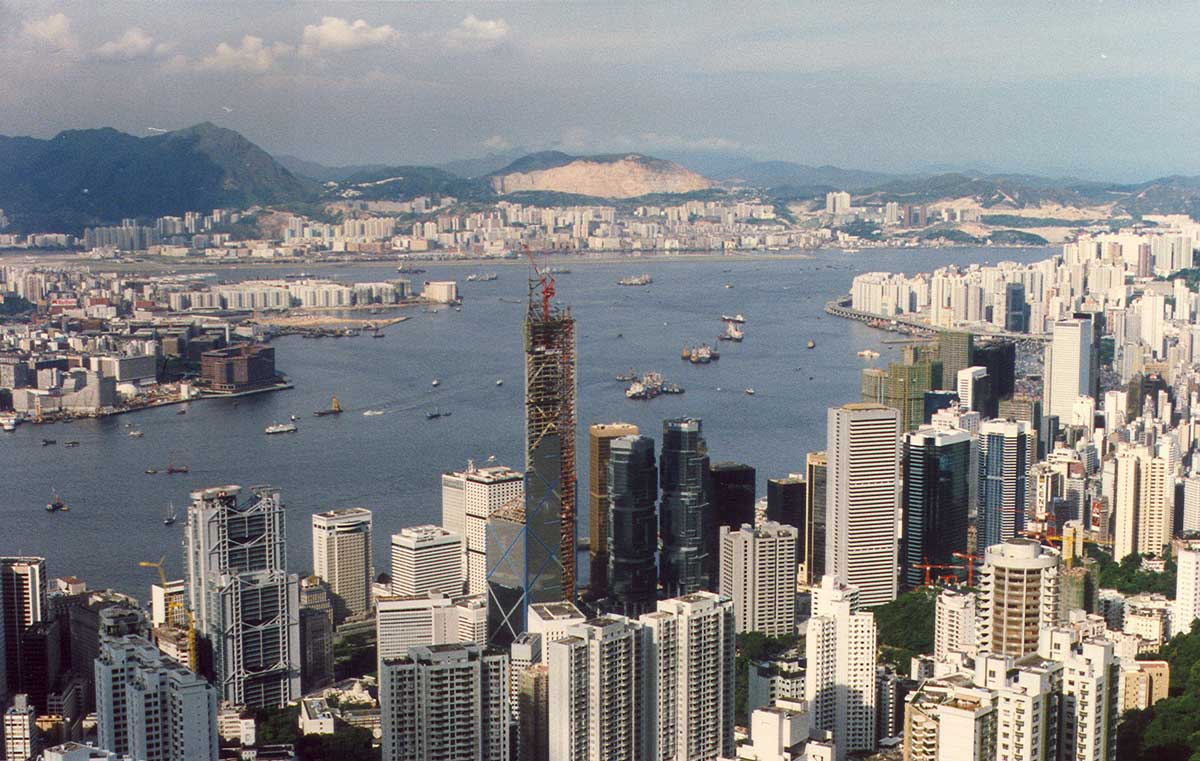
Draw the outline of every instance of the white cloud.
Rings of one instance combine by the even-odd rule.
[[[66,15],[60,12],[41,19],[32,19],[24,23],[22,27],[22,36],[27,40],[38,45],[69,52],[75,50],[78,45],[78,41],[71,29],[71,21]]]
[[[305,25],[302,35],[301,54],[310,55],[320,51],[348,51],[388,44],[400,38],[399,32],[388,24],[373,26],[361,18],[352,22],[338,17],[327,16],[322,18],[320,24]]]
[[[481,19],[471,13],[446,34],[446,45],[453,49],[489,49],[501,43],[510,34],[511,28],[503,18],[489,19]]]
[[[156,43],[153,37],[139,27],[131,27],[118,38],[104,43],[95,49],[95,53],[98,57],[109,60],[130,60],[155,56],[160,57],[169,52],[171,46],[166,43]]]
[[[199,63],[199,68],[226,71],[266,72],[274,68],[280,59],[293,51],[292,46],[285,43],[266,44],[262,38],[251,35],[245,35],[237,46],[222,42],[218,44],[212,54],[203,58]],[[181,62],[178,55],[171,63],[175,66]],[[186,64],[186,58],[182,62]]]
[[[716,136],[693,138],[649,132],[638,134],[637,140],[632,142],[647,149],[659,149],[690,151],[732,152],[746,150],[746,146],[735,140]]]
[[[494,135],[487,138],[483,143],[484,147],[490,150],[499,151],[504,151],[512,148],[512,144],[510,140],[503,136],[499,135]]]

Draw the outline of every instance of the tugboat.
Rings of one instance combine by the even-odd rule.
[[[330,408],[313,412],[314,416],[321,417],[329,415],[337,415],[342,413],[342,408],[336,396],[333,395]]]
[[[61,499],[56,490],[52,490],[52,496],[51,501],[47,503],[46,510],[50,512],[69,511],[69,506]]]

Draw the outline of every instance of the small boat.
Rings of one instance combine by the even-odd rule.
[[[7,432],[12,432],[16,430],[16,419],[11,417],[7,417],[3,418],[0,418],[0,430]]]
[[[128,434],[129,437],[136,438],[140,438],[144,437],[144,432],[140,430],[131,430]]]
[[[451,414],[448,412],[444,412],[439,409],[434,410],[426,413],[426,419],[429,420],[437,419],[443,417],[449,416]]]
[[[81,442],[72,440],[73,441],[66,441],[64,445],[65,447],[70,448],[78,447]]]
[[[377,326],[372,335],[372,337],[377,339],[386,337],[385,335]]]
[[[42,447],[54,445],[58,442],[53,439],[42,439],[41,443]]]
[[[268,435],[273,435],[298,432],[298,427],[293,423],[278,423],[268,426],[264,429],[264,433]]]
[[[681,352],[681,359],[686,361],[691,359],[692,354],[693,350],[690,346],[685,344]]]
[[[176,412],[177,415],[183,415],[187,414],[187,410],[185,409],[181,409]]]
[[[740,313],[731,316],[729,315],[722,315],[721,319],[726,322],[730,322],[740,324],[746,323],[745,317]]]
[[[51,501],[47,503],[46,510],[50,512],[69,511],[69,506],[61,499],[56,490],[52,490],[52,496]]]
[[[159,471],[156,469],[147,469],[144,471],[146,474],[153,475],[158,474]]]
[[[738,328],[736,323],[732,322],[726,322],[726,331],[718,336],[718,341],[724,341],[741,342],[744,338],[744,331]]]
[[[497,379],[495,383],[496,386],[503,386],[503,380],[501,379]]]
[[[169,453],[168,465],[166,469],[166,474],[185,474],[189,472],[189,466],[183,465],[178,466],[174,464],[173,457],[174,453],[173,451]]]
[[[299,420],[300,419],[298,415],[290,415],[289,419],[294,422]]]
[[[617,280],[617,284],[623,286],[645,286],[650,284],[654,281],[649,273],[644,273],[640,275],[627,277]]]
[[[726,289],[731,289],[734,287],[732,283],[727,282],[722,286]]]
[[[860,358],[873,359],[880,357],[880,353],[870,349],[865,349],[856,353]]]
[[[438,387],[440,384],[440,380],[439,380],[435,378],[435,379],[432,380],[431,385],[433,387]]]
[[[806,346],[808,349],[812,349],[816,347],[815,341],[811,340],[808,340]]]
[[[380,416],[384,414],[384,410],[367,410],[363,412],[363,416],[373,417],[376,416]]]
[[[746,388],[744,391],[745,394],[751,396],[755,395],[756,391],[752,388]]]
[[[169,526],[175,523],[177,518],[176,509],[172,501],[168,507],[167,512],[163,519],[163,525]]]
[[[622,382],[631,382],[638,379],[638,373],[632,368],[626,373],[620,373],[615,376],[615,380]],[[688,353],[690,354],[690,349]]]
[[[342,408],[336,396],[333,395],[330,408],[313,412],[314,416],[320,417],[330,415],[337,415],[342,413]]]
[[[675,383],[664,383],[660,388],[661,393],[673,395],[683,394],[686,389]]]

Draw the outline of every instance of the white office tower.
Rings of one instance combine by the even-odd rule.
[[[442,474],[442,527],[465,538],[464,549],[465,574],[468,594],[486,594],[486,521],[492,512],[510,503],[523,503],[524,479],[523,473],[504,466],[477,467],[469,461],[465,471]]]
[[[549,644],[546,659],[549,666],[549,761],[638,761],[642,758],[640,730],[642,676],[639,660],[639,626],[621,617],[612,616],[592,619],[571,629],[567,637]]]
[[[826,572],[859,589],[861,606],[870,608],[896,599],[898,585],[897,560],[898,555],[899,453],[899,420],[897,410],[873,403],[856,403],[828,409],[827,458]]]
[[[1179,552],[1176,559],[1177,567],[1177,576],[1176,599],[1171,624],[1172,631],[1177,634],[1190,632],[1193,624],[1200,616],[1200,549],[1189,547]]]
[[[410,647],[459,643],[458,622],[458,612],[453,599],[436,591],[419,595],[380,597],[376,603],[376,619],[377,653],[379,659],[403,657]]]
[[[720,554],[719,593],[732,599],[739,633],[755,631],[774,637],[794,634],[796,626],[796,556],[797,528],[767,521],[758,528],[745,524],[736,530],[727,526],[720,527]]]
[[[1131,554],[1147,554],[1161,557],[1173,534],[1174,484],[1166,459],[1152,456],[1146,447],[1126,447],[1117,453],[1114,514],[1114,559],[1119,561]]]
[[[391,537],[391,562],[392,592],[396,595],[416,595],[428,592],[440,592],[447,595],[461,595],[463,588],[462,561],[462,539],[460,535],[434,525],[424,525],[402,529]]]
[[[1120,710],[1120,662],[1114,654],[1112,642],[1103,641],[1086,641],[1076,644],[1074,631],[1068,628],[1042,630],[1038,654],[1041,658],[1062,664],[1062,730],[1059,743],[1059,758],[1080,761],[1110,761],[1116,758],[1117,727]]]
[[[1058,625],[1060,557],[1057,552],[1030,539],[1016,538],[987,548],[979,575],[979,591],[976,603],[978,614],[976,631],[979,651],[1019,658],[1037,651],[1039,630]]]
[[[977,433],[982,423],[981,412],[968,410],[965,406],[953,406],[935,411],[931,417],[930,425],[939,430],[964,430],[973,435]]]
[[[34,706],[30,704],[26,694],[18,694],[13,697],[12,704],[5,710],[3,728],[4,752],[5,761],[26,761],[36,756],[39,749],[38,742],[37,714]]]
[[[642,707],[645,730],[641,758],[657,761],[698,761],[734,757],[733,721],[734,717],[736,632],[732,602],[711,592],[700,591],[657,603],[657,611],[640,616],[643,674],[647,680]]]
[[[586,621],[587,617],[572,602],[562,601],[547,603],[536,603],[529,606],[527,617],[527,631],[541,636],[544,649],[549,643],[565,638],[573,627]]]
[[[960,410],[981,411],[982,400],[977,392],[982,391],[984,382],[988,376],[987,368],[980,366],[971,366],[958,371],[956,381],[956,387]]]
[[[1181,534],[1200,533],[1200,475],[1194,473],[1183,479],[1184,491]]]
[[[507,761],[509,757],[508,658],[506,654],[486,650],[475,644],[455,645],[414,646],[405,657],[380,659],[379,682],[383,761],[447,761],[461,759],[476,761]]]
[[[300,672],[298,576],[286,572],[285,513],[279,491],[266,487],[255,487],[245,499],[239,486],[222,486],[192,492],[186,532],[188,599],[198,634],[206,638],[211,646],[215,679],[222,701],[250,707],[276,707],[300,696]]]
[[[961,592],[951,589],[944,589],[939,593],[935,603],[934,646],[934,658],[939,661],[945,660],[950,652],[960,652],[972,655],[976,652],[976,605],[975,594],[971,592]]]
[[[142,761],[215,761],[218,757],[218,691],[201,677],[165,656],[150,642],[138,636],[128,635],[120,637],[104,637],[94,665],[98,744],[105,749]]]
[[[750,729],[751,745],[749,755],[745,754],[744,746],[739,749],[739,758],[756,761],[833,761],[836,755],[829,734],[813,729],[806,704],[789,701],[786,706],[770,706],[754,710],[751,716]]]
[[[997,713],[995,696],[991,691],[974,687],[967,678],[957,677],[921,681],[918,688],[905,697],[903,758],[907,761],[992,761],[996,758]]]
[[[874,751],[876,746],[876,647],[877,633],[873,615],[869,612],[854,612],[852,596],[836,595],[822,605],[822,614],[809,618],[806,639],[807,670],[805,695],[816,727],[831,733],[839,760],[851,753]]]
[[[1051,342],[1047,346],[1045,355],[1044,414],[1058,416],[1061,421],[1071,421],[1076,401],[1082,396],[1094,396],[1096,387],[1093,357],[1093,325],[1091,317],[1057,320],[1053,326]]]
[[[314,514],[312,520],[313,573],[328,584],[333,598],[335,624],[339,624],[348,618],[365,616],[371,611],[371,587],[374,576],[372,552],[372,512],[364,508],[345,508]]]
[[[509,648],[510,658],[510,709],[514,722],[519,722],[519,699],[521,675],[528,669],[544,662],[543,642],[540,634],[526,631],[518,635]]]
[[[455,604],[458,621],[457,626],[459,642],[465,643],[471,642],[481,644],[485,643],[487,639],[487,602],[485,596],[471,596],[456,599]]]

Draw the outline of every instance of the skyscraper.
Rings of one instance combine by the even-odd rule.
[[[938,338],[939,352],[943,367],[943,389],[953,390],[957,380],[958,372],[972,364],[971,359],[973,344],[973,335],[967,332],[943,330],[939,331]]]
[[[992,339],[975,346],[972,353],[972,362],[974,366],[981,366],[986,369],[990,392],[987,405],[982,411],[986,417],[997,417],[999,402],[1011,396],[1015,390],[1016,354],[1016,345],[1012,340]]]
[[[702,434],[702,424],[699,419],[682,418],[664,421],[659,473],[661,488],[661,500],[659,513],[662,548],[660,559],[660,577],[667,596],[677,596],[711,588],[714,580],[708,571],[711,567],[708,552],[710,537],[715,531],[714,516],[710,506],[711,484],[706,444]]]
[[[3,715],[4,755],[6,761],[26,761],[37,757],[40,749],[36,709],[25,694],[17,694]]]
[[[809,619],[806,640],[807,666],[805,692],[815,727],[832,733],[839,760],[844,759],[849,753],[874,750],[876,746],[876,648],[877,634],[873,614],[857,610],[858,599],[853,588],[838,589],[823,583],[822,588],[828,592],[820,613]]]
[[[643,674],[647,681],[642,710],[646,729],[640,759],[699,759],[732,758],[735,753],[733,740],[736,634],[732,601],[710,592],[701,591],[678,598],[660,601],[655,612],[641,616],[638,622],[642,629]]]
[[[957,391],[960,408],[966,410],[979,411],[987,418],[986,409],[990,401],[990,391],[987,368],[979,366],[972,366],[959,371],[957,381]]]
[[[1000,544],[1016,536],[1024,530],[1029,486],[1028,479],[1031,465],[1034,460],[1034,438],[1028,424],[1021,421],[988,420],[980,426],[978,452],[979,461],[977,479],[979,543],[984,547]]]
[[[107,750],[145,761],[216,761],[218,753],[217,712],[218,697],[216,689],[201,677],[165,656],[150,641],[131,635],[102,639],[100,656],[95,660],[97,732],[98,744]]]
[[[349,617],[366,616],[371,610],[371,586],[374,579],[372,555],[372,512],[364,508],[343,508],[312,515],[313,573],[328,584],[333,596],[335,626]]]
[[[391,592],[396,595],[417,595],[429,592],[439,592],[448,596],[461,595],[463,590],[462,559],[463,538],[438,526],[424,525],[403,529],[391,538]]]
[[[791,473],[787,477],[767,479],[767,497],[766,520],[795,527],[800,532],[797,556],[801,561],[805,557],[808,519],[807,512],[807,483],[802,473]]]
[[[975,465],[973,459],[974,439],[968,432],[959,430],[943,430],[927,427],[905,435],[903,453],[903,534],[901,556],[904,584],[908,589],[920,586],[923,581],[922,569],[916,567],[922,563],[949,564],[954,563],[953,552],[965,552],[971,502],[974,492],[972,481]]]
[[[1094,331],[1092,318],[1088,316],[1078,316],[1071,319],[1056,321],[1053,326],[1052,341],[1047,344],[1045,357],[1044,414],[1058,416],[1059,420],[1070,421],[1073,417],[1073,407],[1080,396],[1097,397],[1097,381],[1094,364]]]
[[[1007,283],[1005,290],[1005,316],[1004,327],[1006,331],[1022,333],[1027,332],[1029,328],[1029,307],[1026,301],[1025,288],[1022,283]]]
[[[1186,633],[1190,632],[1193,624],[1200,616],[1200,549],[1189,547],[1178,552],[1177,561],[1176,601],[1172,619],[1172,627],[1175,632]]]
[[[379,670],[380,704],[383,761],[440,761],[450,759],[471,759],[479,761],[506,761],[509,757],[508,656],[501,652],[486,650],[475,644],[413,646],[405,657],[381,657]]]
[[[487,526],[487,568],[489,605],[489,641],[504,648],[524,629],[527,606],[532,603],[571,599],[575,596],[576,471],[575,448],[576,404],[574,320],[569,310],[553,304],[554,280],[543,275],[537,283],[532,282],[524,330],[525,364],[525,434],[526,468],[523,506],[510,505],[490,513]],[[535,287],[541,287],[541,304],[535,302]]]
[[[719,532],[721,527],[739,528],[742,524],[755,524],[756,472],[752,466],[734,462],[711,463],[709,470],[711,487],[710,508],[714,515],[715,530],[712,536],[707,537],[708,543],[706,550],[709,565],[707,571],[709,578],[715,581],[719,570],[720,547]]]
[[[849,404],[828,410],[828,500],[826,534],[826,572],[858,588],[863,607],[871,607],[893,601],[897,594],[897,529],[899,490],[899,419],[896,410],[875,404]]]
[[[756,527],[748,523],[735,530],[725,526],[720,527],[720,561],[718,593],[733,600],[738,632],[760,632],[773,637],[789,636],[796,632],[796,558],[797,531],[794,527],[768,522]]]
[[[987,548],[979,575],[979,592],[976,602],[978,616],[976,630],[980,651],[1020,658],[1037,650],[1039,630],[1057,626],[1059,613],[1059,555],[1053,550],[1041,546],[1037,541],[1019,537]]]
[[[937,384],[937,376],[943,371],[938,363],[927,357],[910,356],[910,361],[902,363],[889,363],[881,402],[899,413],[900,432],[912,430],[921,425],[924,419],[925,394],[934,389]]]
[[[487,594],[487,521],[491,513],[507,505],[524,505],[524,475],[520,472],[504,466],[477,467],[472,461],[464,471],[442,474],[442,527],[464,538],[465,566],[467,593],[472,595]]]
[[[951,651],[961,651],[974,654],[976,646],[976,613],[975,594],[971,592],[962,592],[951,589],[943,589],[938,594],[935,604],[934,643],[934,658],[943,661]]]
[[[604,597],[608,590],[609,554],[609,489],[608,485],[610,445],[613,440],[619,437],[640,434],[637,426],[625,423],[592,424],[589,428],[589,553],[590,564],[589,593],[594,598]]]
[[[1173,533],[1174,503],[1174,486],[1167,461],[1161,457],[1154,457],[1146,447],[1127,447],[1118,451],[1116,458],[1116,476],[1114,510],[1114,559],[1119,561],[1131,554],[1145,554],[1161,556]]]
[[[654,610],[657,586],[658,523],[656,509],[658,482],[653,440],[647,437],[631,435],[610,440],[610,451],[606,481],[608,492],[605,503],[609,505],[610,518],[604,522],[609,533],[607,540],[609,567],[609,608],[625,616],[635,616]]]
[[[18,692],[26,680],[22,677],[28,665],[22,655],[22,636],[27,628],[47,618],[47,581],[46,562],[43,557],[0,557],[0,595],[2,599],[2,626],[4,655],[3,675],[7,691],[4,696]]]
[[[828,498],[828,460],[826,452],[809,452],[806,457],[806,498],[808,518],[806,529],[807,538],[804,550],[800,557],[805,565],[807,583],[811,586],[819,583],[825,574]]]
[[[549,644],[547,658],[549,669],[549,757],[555,761],[640,761],[641,725],[644,674],[639,651],[640,626],[620,617],[600,617],[572,627],[565,638]]]
[[[286,573],[285,508],[279,492],[268,487],[255,487],[247,498],[241,498],[242,488],[232,485],[194,491],[188,513],[185,542],[189,609],[194,613],[196,629],[212,648],[213,669],[222,700],[251,707],[272,707],[282,705],[299,696],[300,678],[298,576]]]
[[[549,761],[549,667],[542,662],[531,666],[520,673],[518,680],[518,758],[522,761]]]

